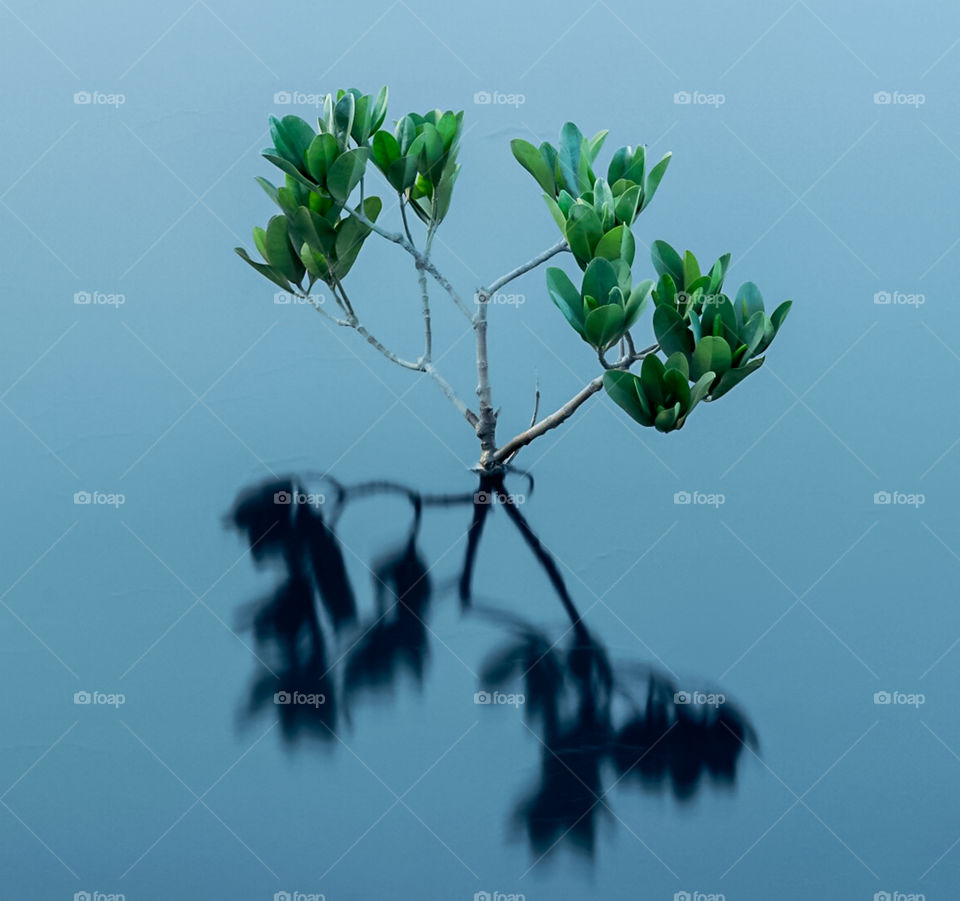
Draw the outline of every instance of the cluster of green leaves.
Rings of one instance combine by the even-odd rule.
[[[681,257],[667,242],[655,241],[650,252],[660,279],[651,291],[655,304],[653,327],[661,350],[667,355],[665,364],[655,354],[644,358],[639,376],[626,370],[608,370],[604,375],[604,386],[611,398],[638,422],[665,432],[680,428],[700,399],[717,400],[763,364],[762,354],[772,342],[789,311],[792,301],[785,301],[767,316],[759,289],[752,281],[742,284],[733,301],[721,291],[731,255],[723,255],[705,276],[701,274],[697,259],[689,250]]]
[[[588,140],[574,123],[568,121],[562,128],[559,149],[546,141],[538,148],[524,140],[516,139],[511,142],[512,151],[519,163],[530,172],[544,191],[544,198],[556,222],[581,268],[585,270],[592,259],[606,255],[602,249],[620,241],[609,233],[622,227],[628,230],[638,215],[651,202],[669,163],[672,154],[666,154],[649,173],[645,173],[645,147],[621,147],[614,154],[609,165],[606,179],[595,175],[592,166],[607,136],[607,131],[601,131]]]
[[[242,247],[235,251],[257,271],[285,290],[302,289],[305,275],[308,279],[307,292],[318,279],[333,288],[348,274],[372,228],[364,222],[375,223],[383,207],[381,197],[364,194],[364,177],[371,158],[404,203],[409,203],[420,218],[435,229],[447,213],[459,167],[456,161],[464,114],[434,110],[425,115],[409,114],[400,119],[393,134],[381,129],[387,114],[388,90],[384,87],[376,97],[350,88],[325,97],[317,129],[294,114],[270,119],[273,144],[262,155],[285,174],[285,185],[278,187],[261,177],[256,180],[282,211],[253,232],[254,242],[264,262],[253,261]],[[350,199],[359,186],[359,203],[352,207]]]
[[[381,129],[373,136],[372,151],[375,164],[390,184],[411,206],[420,219],[430,227],[436,228],[448,213],[455,183],[461,167],[457,161],[460,138],[462,134],[463,112],[433,110],[424,115],[408,114],[398,121],[393,133]]]
[[[655,241],[650,252],[658,281],[645,280],[633,287],[631,270],[636,250],[631,226],[655,194],[671,158],[669,152],[647,174],[645,148],[622,147],[613,154],[605,178],[595,176],[593,165],[607,134],[604,130],[588,140],[573,122],[563,125],[559,149],[548,143],[536,146],[519,139],[510,143],[515,157],[543,188],[545,200],[584,276],[579,290],[561,268],[547,268],[547,293],[575,331],[601,355],[630,333],[651,296],[655,305],[653,327],[666,361],[652,353],[644,359],[639,376],[621,367],[607,370],[603,378],[606,391],[635,421],[665,432],[680,428],[699,401],[720,398],[764,362],[761,355],[773,340],[791,305],[788,300],[767,317],[760,292],[753,283],[745,283],[732,301],[721,292],[731,255],[724,255],[704,274],[690,250],[681,255],[664,241]]]
[[[577,289],[562,269],[550,267],[547,272],[547,285],[551,298],[578,334],[601,353],[616,344],[620,339],[636,322],[646,306],[653,284],[652,280],[646,280],[633,287],[631,269],[633,254],[632,248],[627,259],[598,257],[590,261],[585,271],[581,289]],[[632,236],[629,230],[622,233],[629,238],[632,246]]]
[[[702,277],[696,258],[687,250],[682,258],[669,244],[658,240],[652,247],[653,261],[660,278],[654,294],[655,307],[653,326],[659,344],[666,354],[682,353],[689,363],[691,378],[696,379],[709,370],[715,374],[709,393],[712,400],[719,398],[762,365],[764,352],[773,340],[793,304],[785,300],[768,316],[761,294],[755,283],[746,282],[739,289],[733,301],[722,292],[723,280],[729,260],[729,254],[718,260],[708,275]]]

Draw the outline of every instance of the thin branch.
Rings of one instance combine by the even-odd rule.
[[[391,232],[379,226],[367,218],[363,213],[344,207],[345,211],[381,237],[399,246],[411,255],[438,283],[448,294],[465,317],[472,321],[474,317],[469,308],[449,281],[439,271],[434,264],[427,259],[423,255],[404,234],[397,232]]]
[[[598,376],[589,382],[572,398],[554,412],[525,431],[516,436],[491,455],[491,463],[501,464],[515,456],[520,449],[547,432],[559,426],[573,415],[579,407],[602,388],[602,376]],[[653,344],[617,363],[612,369],[627,370],[635,363],[660,349],[658,344]]]
[[[421,293],[425,335],[425,343],[422,361],[426,363],[430,363],[432,356],[432,332],[430,302],[425,269],[421,262],[417,260],[416,265]],[[434,234],[434,229],[432,225],[428,231],[423,258],[428,262]]]
[[[455,392],[451,385],[437,372],[432,363],[427,362],[422,365],[422,371],[430,375],[437,383],[445,395],[455,406],[473,428],[477,427],[479,420],[477,414],[473,412]]]
[[[496,280],[487,288],[485,293],[490,296],[511,281],[540,265],[554,256],[569,249],[566,240],[562,240],[537,256]]]
[[[407,239],[411,246],[416,246],[410,230],[406,212],[406,202],[402,194],[400,196],[400,204],[401,216],[405,232]]]

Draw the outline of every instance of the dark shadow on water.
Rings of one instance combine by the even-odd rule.
[[[279,564],[284,579],[272,593],[240,608],[239,627],[252,632],[262,672],[250,688],[244,716],[253,717],[272,710],[290,744],[309,734],[329,744],[350,718],[350,709],[368,695],[391,695],[403,678],[421,685],[429,662],[431,608],[438,600],[428,564],[417,544],[423,518],[431,508],[463,506],[469,527],[456,587],[462,614],[482,618],[502,631],[503,639],[488,654],[480,669],[479,704],[522,694],[525,726],[539,740],[539,772],[535,783],[514,807],[512,822],[538,857],[566,844],[594,855],[599,817],[613,817],[608,794],[616,784],[690,800],[707,784],[734,786],[741,752],[758,744],[748,718],[720,694],[681,690],[669,675],[641,661],[617,663],[583,621],[557,565],[505,487],[503,476],[482,477],[474,493],[427,495],[389,481],[373,481],[349,487],[325,475],[323,498],[308,492],[303,480],[291,476],[242,491],[226,518],[227,526],[241,531],[256,562]],[[543,570],[570,623],[557,635],[504,609],[473,603],[472,578],[485,524],[494,510],[503,512]],[[350,504],[398,496],[410,504],[405,537],[367,564],[373,583],[373,608],[364,614],[358,605],[336,529],[340,516]]]

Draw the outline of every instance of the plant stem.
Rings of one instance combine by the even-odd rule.
[[[520,449],[547,432],[559,426],[573,415],[579,407],[602,388],[602,376],[598,376],[586,384],[584,388],[557,410],[512,439],[492,454],[490,462],[494,465],[502,464],[517,453]],[[654,344],[625,358],[609,368],[627,370],[636,362],[659,349],[659,344]]]
[[[416,265],[421,292],[425,335],[425,344],[422,362],[429,363],[432,357],[432,333],[430,303],[425,268],[421,261],[417,259]],[[432,225],[428,230],[423,257],[424,263],[428,262],[435,230]]]
[[[486,293],[491,296],[511,281],[540,265],[557,254],[569,249],[566,241],[562,240],[531,260],[499,278],[486,289]]]

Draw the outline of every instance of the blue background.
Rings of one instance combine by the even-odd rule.
[[[471,898],[477,891],[522,893],[528,898],[672,898],[676,892],[722,893],[727,898],[865,898],[896,891],[946,899],[960,878],[960,726],[955,715],[960,621],[953,585],[959,566],[956,267],[960,253],[959,9],[949,4],[880,2],[502,3],[453,7],[443,2],[142,5],[0,2],[3,270],[0,387],[4,473],[0,600],[2,897],[66,898],[94,890],[137,898],[269,897],[294,890],[339,898]],[[285,747],[268,716],[239,729],[238,708],[257,662],[235,622],[237,606],[275,583],[219,523],[240,488],[276,473],[329,469],[346,482],[388,476],[426,490],[470,490],[477,441],[431,382],[396,368],[307,308],[274,305],[272,288],[232,254],[271,213],[252,177],[266,175],[267,115],[315,110],[274,104],[276,91],[375,90],[390,85],[388,123],[409,110],[466,109],[456,202],[436,241],[436,262],[465,296],[558,240],[535,184],[510,156],[508,139],[554,140],[563,121],[611,131],[601,168],[617,145],[642,143],[675,156],[654,203],[636,222],[639,278],[650,273],[643,247],[659,237],[708,261],[732,251],[728,286],[757,281],[770,308],[789,297],[795,306],[761,370],[720,403],[699,408],[681,433],[641,431],[602,395],[519,457],[539,481],[526,510],[593,626],[620,658],[654,661],[680,679],[707,679],[745,707],[761,735],[760,755],[745,754],[737,792],[707,792],[689,805],[616,788],[594,866],[565,852],[537,863],[505,827],[505,810],[533,772],[537,741],[512,710],[477,708],[471,701],[490,632],[442,604],[430,626],[436,636],[427,684],[363,708],[335,747]],[[524,304],[491,308],[491,369],[502,440],[526,426],[538,377],[545,411],[557,407],[597,373],[594,358],[550,304],[540,270],[514,284]],[[371,238],[347,284],[366,323],[407,357],[420,352],[416,274],[402,251]],[[563,613],[502,516],[494,516],[480,556],[477,591],[561,627]],[[470,327],[435,293],[437,364],[464,397],[474,390]],[[371,583],[364,561],[404,529],[382,511],[344,519],[343,541],[358,585]],[[440,581],[456,571],[467,523],[462,509],[429,516],[422,541]],[[77,690],[124,692],[122,709],[73,705]],[[722,508],[675,506],[678,490],[724,493]],[[74,505],[79,490],[123,493],[121,509]],[[924,706],[874,705],[875,691],[923,692]],[[923,506],[875,505],[876,491],[923,493]],[[122,106],[74,104],[78,91],[124,94]],[[522,105],[474,104],[476,91],[523,94]],[[82,291],[125,295],[122,306],[74,304]],[[674,103],[678,91],[723,94],[723,105]],[[876,91],[923,95],[923,104],[875,103]],[[922,304],[875,304],[878,291],[922,296]]]

